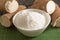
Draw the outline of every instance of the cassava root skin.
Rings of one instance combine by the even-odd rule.
[[[35,1],[31,7],[32,8],[40,9],[46,11],[46,4],[49,3],[47,2],[51,0],[35,0]]]
[[[12,24],[12,17],[19,11],[26,9],[26,6],[22,5],[20,5],[18,9],[18,10],[13,13],[7,13],[5,14],[0,17],[0,22],[2,26],[6,27],[10,27]]]
[[[43,10],[49,13],[49,14],[52,14],[55,11],[55,2],[51,0],[35,0],[35,2],[33,3],[33,5],[29,8],[40,9]],[[47,11],[47,4],[49,3],[50,4],[48,8],[49,8],[49,11]],[[53,5],[50,7],[50,5]],[[51,3],[51,2],[53,2]],[[53,3],[53,4],[52,3]],[[54,5],[54,6],[53,6]],[[51,9],[51,10],[50,9]],[[53,10],[53,11],[52,11]],[[51,12],[50,12],[51,11]]]
[[[58,27],[56,26],[59,16],[60,18],[60,9],[58,5],[56,5],[56,10],[55,11],[51,16],[52,21],[51,24],[53,27]]]

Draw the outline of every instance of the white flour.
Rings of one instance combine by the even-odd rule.
[[[45,16],[37,12],[22,12],[22,14],[18,15],[18,18],[16,18],[17,23],[16,24],[21,27],[25,29],[25,28],[30,29],[34,29],[41,28],[45,25],[46,19],[45,21]]]

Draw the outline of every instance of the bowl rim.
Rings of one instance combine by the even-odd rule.
[[[23,10],[22,10],[18,12],[13,16],[12,21],[14,25],[17,29],[29,31],[33,31],[42,29],[46,29],[50,23],[51,19],[51,16],[49,15],[50,14],[42,10],[38,9],[25,9]],[[21,27],[17,26],[16,26],[14,22],[15,22],[14,19],[15,21],[16,16],[20,13],[19,12],[25,11],[26,10],[38,10],[36,11],[44,12],[45,15],[45,12],[48,17],[49,18],[47,23],[44,27],[36,29],[26,29],[25,27],[25,29]]]

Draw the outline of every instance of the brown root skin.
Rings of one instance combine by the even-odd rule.
[[[17,11],[19,11],[23,10],[27,8],[25,5],[20,5]]]
[[[5,2],[6,0],[0,0],[0,10],[6,9],[4,8]]]
[[[40,9],[46,11],[46,4],[51,0],[35,0],[35,1],[31,7],[30,8]]]
[[[20,5],[17,11],[13,13],[7,13],[3,15],[0,17],[0,21],[1,25],[5,26],[6,27],[10,27],[12,24],[12,20],[11,20],[14,15],[19,11],[24,10],[22,9],[26,9],[26,6],[22,5]],[[3,23],[2,21],[3,19]],[[6,24],[5,25],[5,23],[6,23]]]
[[[54,28],[56,25],[56,21],[60,16],[60,9],[58,5],[56,5],[56,10],[55,11],[51,16],[52,20],[51,24]]]

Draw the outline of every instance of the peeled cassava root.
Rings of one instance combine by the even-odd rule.
[[[54,27],[60,27],[60,10],[59,6],[56,6],[56,10],[55,11],[51,16],[52,20],[51,25]]]
[[[17,1],[15,0],[0,0],[0,10],[5,10],[10,13],[12,13],[16,11],[18,9],[19,5]]]
[[[54,1],[50,0],[35,0],[35,1],[31,7],[30,8],[40,9],[45,11],[49,13],[50,14],[52,14],[55,10],[56,6],[55,8],[55,4]]]
[[[19,11],[24,10],[22,9],[26,9],[26,6],[22,5],[20,5],[18,9],[18,10],[13,13],[7,13],[3,15],[0,17],[0,21],[1,25],[5,26],[6,27],[10,27],[12,24],[12,20],[11,20],[14,15]]]

